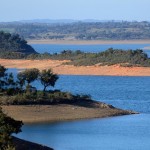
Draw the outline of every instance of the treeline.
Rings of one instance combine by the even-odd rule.
[[[63,51],[59,54],[56,53],[52,55],[52,54],[47,53],[41,54],[33,54],[29,55],[26,59],[45,59],[64,60],[68,60],[70,61],[64,64],[70,65],[81,66],[102,65],[112,65],[119,64],[122,66],[129,66],[127,67],[133,66],[137,66],[150,67],[150,59],[147,54],[143,52],[144,51],[139,49],[135,50],[126,50],[109,48],[108,50],[102,52],[96,53],[86,53],[79,50],[76,51],[66,50]]]
[[[144,22],[135,22],[137,21],[131,22],[124,21],[120,22],[115,22],[111,21],[109,22],[80,22],[65,24],[57,24],[37,23],[18,23],[20,22],[14,23],[0,23],[0,30],[1,30],[12,33],[16,33],[22,36],[26,39],[67,39],[88,40],[122,40],[143,39],[150,39],[150,22],[142,21]]]
[[[111,48],[103,52],[97,53],[88,53],[84,55],[78,59],[72,60],[73,61],[66,63],[68,64],[72,64],[78,66],[83,66],[100,65],[111,65],[120,64],[120,65],[125,67],[138,66],[149,67],[150,65],[150,60],[147,55],[146,53],[145,53],[141,50],[129,50],[123,51],[125,50],[113,49]]]
[[[33,53],[37,53],[36,52],[31,46],[27,44],[27,41],[22,38],[17,34],[14,34],[6,33],[2,31],[0,31],[0,57],[3,58],[8,57],[9,59],[9,57],[13,58],[14,57],[18,58],[22,58],[26,55]]]

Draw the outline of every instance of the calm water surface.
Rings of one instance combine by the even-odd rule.
[[[75,94],[90,94],[92,98],[98,101],[102,101],[123,109],[129,109],[137,111],[142,114],[135,115],[116,117],[101,119],[95,119],[75,121],[53,123],[49,124],[27,124],[23,126],[23,132],[16,136],[21,138],[46,145],[52,147],[56,150],[150,150],[150,83],[150,77],[119,77],[97,76],[74,76],[62,75],[58,81],[55,88],[64,91],[69,91]],[[103,51],[111,47],[121,49],[135,49],[139,48],[142,49],[150,44],[115,44],[107,45],[103,44],[99,45],[60,45],[50,44],[34,44],[33,47],[40,53],[48,52],[51,53],[58,53],[64,50],[70,49],[73,50],[81,50],[85,52],[98,52]],[[40,89],[43,89],[38,82],[33,83]],[[150,53],[147,49],[145,52],[150,56]]]
[[[149,47],[150,45],[150,44],[107,44],[91,45],[66,45],[68,44],[64,45],[48,44],[32,44],[33,48],[35,48],[36,51],[40,53],[48,52],[52,54],[55,53],[59,53],[64,50],[80,50],[84,52],[100,52],[105,50],[109,48],[124,49],[124,50],[133,49],[133,50],[138,49],[143,49],[145,47]],[[146,52],[149,54],[150,54],[149,50],[143,50]]]
[[[96,119],[77,121],[63,122],[48,124],[28,124],[23,127],[23,132],[18,135],[18,137],[40,143],[52,147],[56,150],[107,150],[149,150],[150,148],[150,105],[150,77],[120,77],[98,76],[68,76],[62,75],[56,84],[56,88],[65,91],[70,91],[76,94],[90,94],[93,99],[102,101],[124,109],[130,109],[135,110],[141,112],[141,115],[136,115],[117,117],[102,119]],[[36,82],[37,87],[40,89],[40,85]]]
[[[52,147],[57,150],[149,150],[150,146],[150,142],[149,140],[150,134],[149,130],[150,128],[149,126],[150,122],[149,115],[141,115],[127,116],[111,118],[103,119],[97,119],[80,121],[68,122],[55,123],[51,124],[35,125],[26,125],[23,129],[23,133],[19,137],[36,142],[42,143]]]

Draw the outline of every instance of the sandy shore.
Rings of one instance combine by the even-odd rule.
[[[48,122],[53,122],[69,120],[83,119],[96,118],[101,118],[114,116],[125,115],[134,114],[133,112],[109,107],[105,103],[103,106],[103,103],[97,104],[93,107],[85,106],[87,105],[86,103],[82,105],[71,105],[67,104],[51,105],[31,105],[11,106],[13,105],[7,106],[2,106],[2,108],[4,112],[5,113],[17,120],[21,120],[25,123],[29,123]]]
[[[104,44],[150,44],[150,40],[53,40],[47,39],[49,40],[43,39],[45,40],[28,40],[28,43],[31,44],[67,44],[71,45],[69,44],[73,45],[71,44],[76,45],[86,45],[84,44],[89,45]]]
[[[98,75],[105,76],[103,75],[112,76],[150,76],[150,67],[122,67],[118,65],[108,66],[80,66],[78,67],[70,65],[65,65],[61,64],[67,61],[63,60],[65,61],[51,60],[14,60],[0,59],[0,64],[6,67],[7,68],[16,68],[20,69],[31,68],[37,68],[41,70],[44,69],[52,68],[53,72],[58,73],[56,74],[73,75]]]

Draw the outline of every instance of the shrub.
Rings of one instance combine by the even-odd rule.
[[[13,145],[11,136],[13,133],[17,133],[16,134],[20,132],[21,132],[21,128],[23,124],[22,121],[17,121],[12,118],[7,116],[7,115],[3,113],[1,107],[0,110],[0,146],[1,150],[13,150],[15,149]]]

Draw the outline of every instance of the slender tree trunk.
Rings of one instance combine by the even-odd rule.
[[[46,87],[48,86],[44,86],[43,92],[47,91],[46,90]]]

